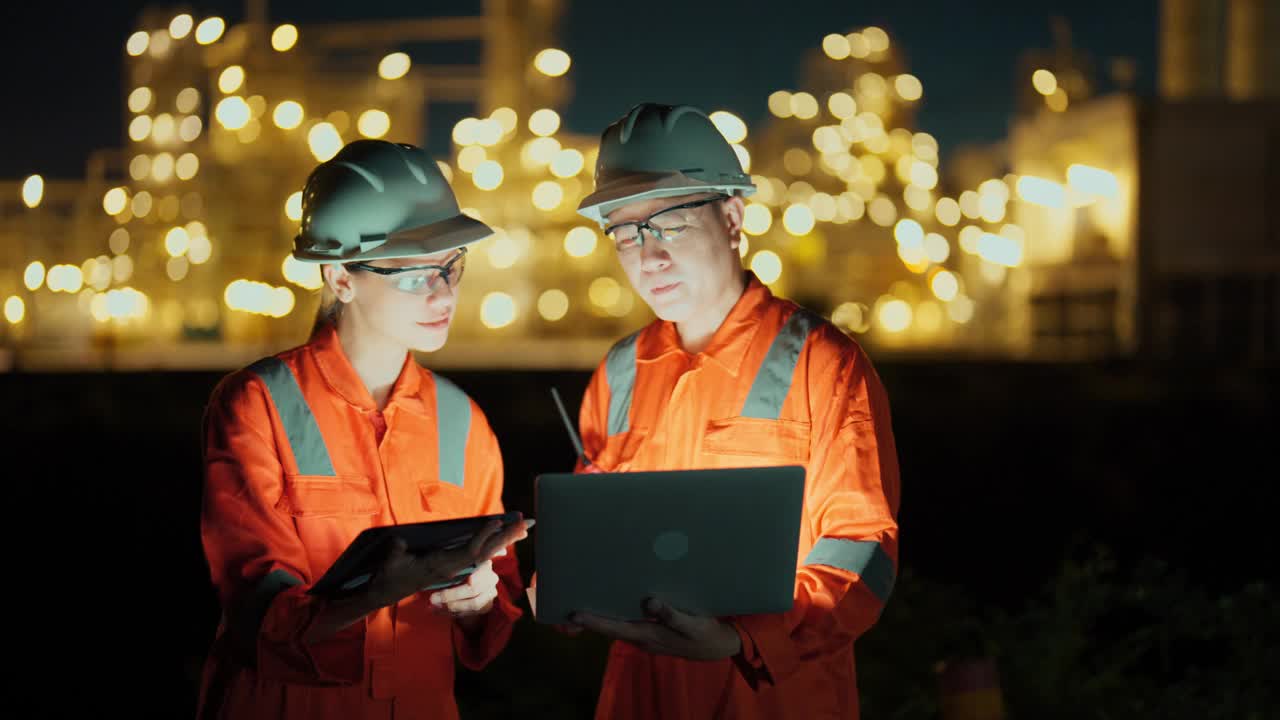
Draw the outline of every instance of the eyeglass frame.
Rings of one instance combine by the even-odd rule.
[[[465,269],[465,259],[467,255],[467,247],[462,247],[454,256],[443,265],[428,264],[399,267],[385,267],[377,266],[361,261],[347,263],[343,265],[349,270],[366,271],[385,277],[390,277],[405,273],[426,270],[437,270],[437,277],[442,279],[448,287],[455,290],[455,282],[450,282],[449,275],[454,265],[463,262],[458,278],[459,282]],[[427,293],[418,293],[392,286],[399,292],[415,295],[430,295],[439,290],[438,286],[431,290],[429,281]]]
[[[640,241],[636,248],[643,246],[643,231],[648,230],[649,234],[660,242],[665,243],[674,242],[676,238],[667,238],[663,236],[663,231],[649,223],[652,219],[662,214],[684,209],[693,209],[716,202],[730,199],[731,195],[718,194],[711,197],[676,205],[659,210],[641,220],[618,223],[604,227],[602,233],[607,237],[619,228],[634,224],[637,229],[637,237]],[[615,239],[615,250],[620,252],[631,248],[619,248]]]

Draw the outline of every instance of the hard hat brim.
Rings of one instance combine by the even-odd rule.
[[[293,255],[298,261],[316,263],[336,263],[359,262],[382,259],[391,259],[431,255],[465,246],[486,238],[493,234],[493,230],[484,223],[461,213],[448,219],[422,226],[403,230],[390,234],[385,242],[368,250],[346,257],[337,257],[332,255],[294,251]]]
[[[682,173],[654,173],[634,172],[615,179],[586,197],[580,202],[577,213],[602,225],[609,213],[629,203],[665,197],[673,197],[703,192],[719,192],[730,195],[740,191],[744,196],[755,193],[755,186],[749,182],[717,184],[694,178]]]

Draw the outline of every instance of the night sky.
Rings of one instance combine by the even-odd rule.
[[[1155,88],[1158,0],[1074,0],[1070,2],[987,0],[965,3],[943,0],[874,3],[822,0],[722,3],[658,0],[637,3],[567,0],[561,27],[561,46],[571,54],[574,95],[563,117],[567,130],[594,134],[638,101],[693,102],[709,109],[731,109],[753,125],[767,116],[766,99],[776,89],[799,89],[801,57],[829,32],[845,32],[871,24],[882,26],[905,52],[908,67],[925,85],[918,127],[938,137],[944,155],[962,144],[1003,139],[1014,104],[1016,63],[1023,51],[1053,47],[1050,19],[1055,13],[1070,22],[1074,47],[1091,57],[1101,91],[1111,86],[1106,70],[1112,57],[1129,57],[1137,63],[1136,91],[1149,95]],[[145,3],[128,0],[94,3],[19,1],[0,11],[0,52],[3,59],[4,135],[0,177],[14,179],[36,171],[52,178],[80,178],[90,149],[122,145],[122,47]],[[464,15],[479,12],[480,0],[450,2],[278,0],[269,3],[271,21],[300,24],[359,18],[392,18],[427,14]],[[196,20],[215,13],[234,23],[244,16],[244,3],[224,0],[188,5]],[[433,135],[428,141],[432,151],[441,152],[442,141]],[[436,117],[436,127],[446,127],[446,117]]]

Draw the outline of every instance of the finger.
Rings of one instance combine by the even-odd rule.
[[[479,590],[464,584],[454,587],[441,590],[431,593],[429,600],[434,607],[446,607],[453,603],[464,601],[482,594],[484,590]]]
[[[528,537],[528,531],[524,521],[513,525],[492,536],[485,544],[479,557],[484,558],[493,558],[499,550],[504,550],[508,547]]]
[[[450,613],[455,615],[480,614],[487,611],[496,597],[496,593],[486,593],[477,596],[449,603],[445,607]]]
[[[681,612],[658,598],[649,598],[645,603],[644,608],[646,613],[662,624],[676,632],[687,637],[694,636],[699,628],[702,617]]]
[[[570,615],[569,620],[575,625],[612,638],[626,641],[641,645],[645,645],[652,641],[651,626],[605,618],[587,613],[575,613]]]
[[[466,547],[466,551],[469,556],[475,558],[481,557],[482,551],[486,544],[492,536],[501,530],[501,521],[497,519],[493,519],[484,525],[482,529],[475,534]]]

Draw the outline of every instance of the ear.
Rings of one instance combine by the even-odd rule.
[[[722,220],[731,242],[731,247],[737,249],[742,231],[745,206],[743,199],[736,195],[726,199],[720,203]]]
[[[349,303],[354,298],[356,290],[351,273],[342,264],[330,263],[322,266],[323,280],[340,302]]]

